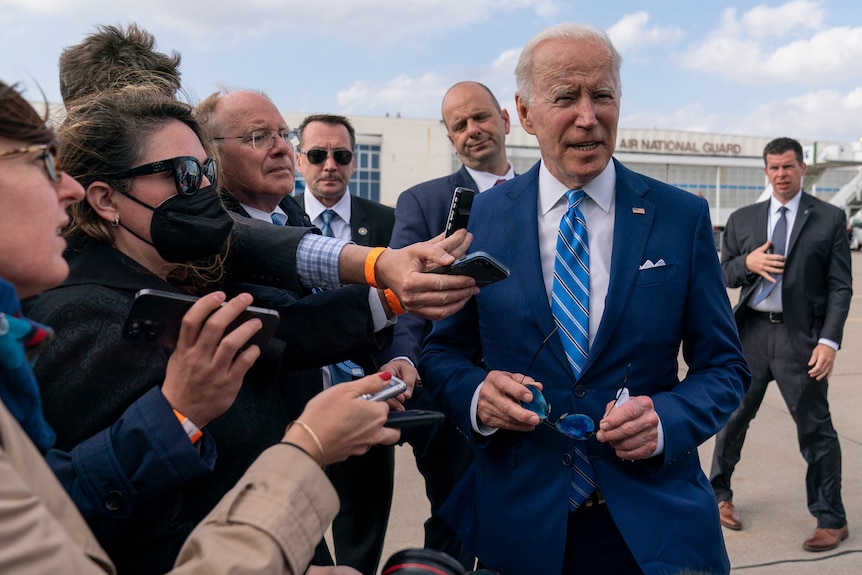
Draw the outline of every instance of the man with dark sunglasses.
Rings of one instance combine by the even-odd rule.
[[[297,196],[296,200],[323,234],[366,246],[388,246],[394,222],[394,209],[350,193],[348,184],[355,170],[355,129],[345,116],[318,114],[306,117],[297,129],[299,142],[296,167],[306,181],[306,192]],[[349,565],[364,573],[375,573],[382,554],[392,497],[394,476],[394,447],[378,445],[362,456],[354,457],[330,467],[328,474],[341,499],[342,507],[332,526],[336,561],[338,565]],[[377,371],[377,360],[369,353],[350,358],[367,372]],[[322,371],[325,383],[331,370],[345,372],[344,365],[333,365]],[[391,370],[389,366],[383,365],[380,370]]]

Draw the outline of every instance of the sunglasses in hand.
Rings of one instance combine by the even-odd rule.
[[[597,425],[591,417],[585,414],[563,414],[553,423],[549,420],[551,412],[551,407],[538,387],[531,384],[525,384],[533,396],[530,402],[519,402],[522,407],[536,414],[540,419],[541,423],[568,437],[578,440],[587,440],[594,436],[597,430]],[[622,387],[617,391],[616,398],[613,408],[617,407],[629,400],[629,392],[627,386],[628,375],[631,364],[627,364]],[[544,345],[556,331],[556,327],[543,341],[531,360],[525,373],[529,372],[530,368]]]

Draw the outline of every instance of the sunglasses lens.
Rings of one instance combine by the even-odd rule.
[[[348,165],[351,161],[353,157],[353,153],[348,150],[333,150],[333,156],[336,162],[340,165]]]
[[[526,385],[533,396],[531,402],[521,402],[522,407],[538,415],[541,420],[546,420],[550,412],[550,408],[541,391],[536,387],[532,385]]]
[[[207,159],[203,166],[203,170],[204,174],[207,178],[212,186],[216,188],[218,187],[217,178],[217,163],[215,158],[211,157],[212,158]]]
[[[306,153],[308,159],[311,164],[316,165],[323,163],[326,159],[328,154],[328,150],[312,149]]]
[[[589,416],[582,414],[574,414],[570,415],[563,415],[556,423],[556,428],[569,437],[580,440],[588,439],[594,435],[595,431],[595,423]]]
[[[193,195],[198,189],[202,180],[203,175],[199,164],[195,161],[191,159],[183,159],[175,167],[175,177],[177,189],[181,195]]]

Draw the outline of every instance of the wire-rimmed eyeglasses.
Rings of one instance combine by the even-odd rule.
[[[42,153],[39,157],[43,161],[45,170],[50,180],[55,183],[60,183],[62,178],[56,167],[56,159],[55,161],[56,147],[52,142],[51,144],[36,144],[29,146],[8,150],[0,152],[0,157],[41,151]]]
[[[223,137],[216,137],[212,139],[217,141],[233,139],[239,139],[257,149],[264,149],[269,150],[275,145],[276,137],[280,137],[285,143],[295,148],[299,143],[298,135],[295,130],[280,130],[276,131],[270,130],[256,130],[243,135]]]
[[[550,422],[551,406],[547,401],[539,388],[531,384],[525,384],[532,395],[532,400],[528,402],[520,402],[522,407],[536,414],[540,419],[541,423],[570,438],[578,440],[587,440],[594,436],[597,430],[596,422],[587,414],[571,414],[565,413],[558,417],[555,422]],[[630,364],[628,364],[625,373],[622,385],[616,394],[615,408],[628,400],[629,396],[627,385]],[[529,371],[542,348],[557,330],[557,326],[542,342],[530,361],[525,374]]]

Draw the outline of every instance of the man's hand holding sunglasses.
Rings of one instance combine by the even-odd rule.
[[[596,434],[596,439],[601,442],[606,442],[612,447],[619,458],[630,461],[647,459],[655,455],[659,442],[659,419],[650,396],[633,396],[628,401],[622,402],[615,400],[608,402],[604,416],[599,423],[599,429]]]
[[[530,432],[541,424],[541,419],[536,413],[524,407],[523,403],[529,403],[534,399],[531,390],[542,389],[542,384],[528,376],[497,370],[489,371],[479,392],[476,413],[478,426],[524,432]]]

